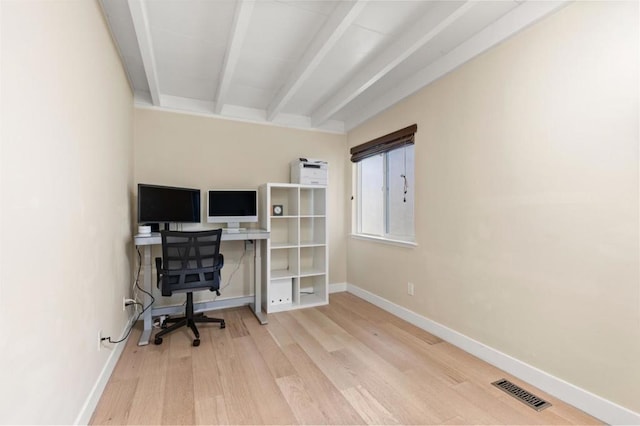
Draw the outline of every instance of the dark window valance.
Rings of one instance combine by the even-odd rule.
[[[357,162],[369,157],[395,149],[408,144],[414,144],[414,135],[417,131],[417,124],[415,124],[402,129],[351,148],[351,162]]]

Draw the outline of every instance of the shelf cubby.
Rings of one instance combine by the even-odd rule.
[[[289,187],[273,187],[271,193],[269,209],[268,214],[275,218],[278,216],[272,216],[272,212],[271,207],[274,205],[283,205],[283,216],[293,217],[297,217],[299,211],[298,196],[298,192],[297,188]]]
[[[323,215],[322,217],[300,217],[300,237],[299,241],[301,246],[322,245],[326,244],[326,219]]]
[[[290,217],[274,217],[271,222],[270,239],[272,248],[295,247],[299,244],[299,238],[298,234],[299,230],[299,217]]]
[[[300,251],[299,274],[302,276],[321,275],[325,275],[327,270],[326,253],[326,246],[314,246],[312,247],[301,247]]]
[[[314,275],[316,276],[305,277],[301,277],[299,283],[299,298],[296,302],[298,306],[303,307],[320,305],[325,303],[324,296],[326,292],[327,279],[326,275]]]
[[[270,269],[271,278],[279,278],[293,277],[299,275],[299,252],[297,247],[292,248],[272,249],[268,256],[271,258]]]
[[[322,216],[326,215],[326,187],[308,187],[300,188],[300,198],[299,207],[301,216],[316,216],[320,215]]]

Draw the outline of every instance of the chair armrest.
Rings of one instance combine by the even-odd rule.
[[[157,288],[161,288],[160,287],[162,272],[162,258],[158,257],[155,258],[157,277]]]
[[[224,265],[224,258],[223,254],[218,254],[215,260],[214,264],[214,268],[217,270],[221,269]]]

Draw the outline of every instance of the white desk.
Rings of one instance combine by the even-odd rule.
[[[144,252],[142,264],[144,277],[143,282],[143,289],[151,294],[152,288],[152,282],[151,278],[152,272],[151,252],[154,245],[161,245],[161,237],[159,232],[147,236],[137,235],[134,237],[135,245],[144,247]],[[261,273],[260,244],[256,242],[254,244],[254,266],[255,276],[254,283],[255,287],[254,294],[254,303],[249,305],[262,325],[267,323],[267,316],[262,312],[261,305]],[[231,232],[223,231],[221,241],[239,241],[268,239],[270,235],[268,231],[261,229],[249,229],[239,232]],[[144,312],[143,317],[144,326],[142,334],[137,345],[148,345],[153,326],[152,318],[154,313],[153,307],[151,307]],[[143,303],[146,308],[151,302],[151,297],[145,293]]]

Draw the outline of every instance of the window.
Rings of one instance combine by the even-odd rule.
[[[413,242],[415,238],[414,229],[414,134],[418,127],[414,125],[358,146],[351,149],[353,163],[356,169],[355,196],[355,234],[398,241]]]

